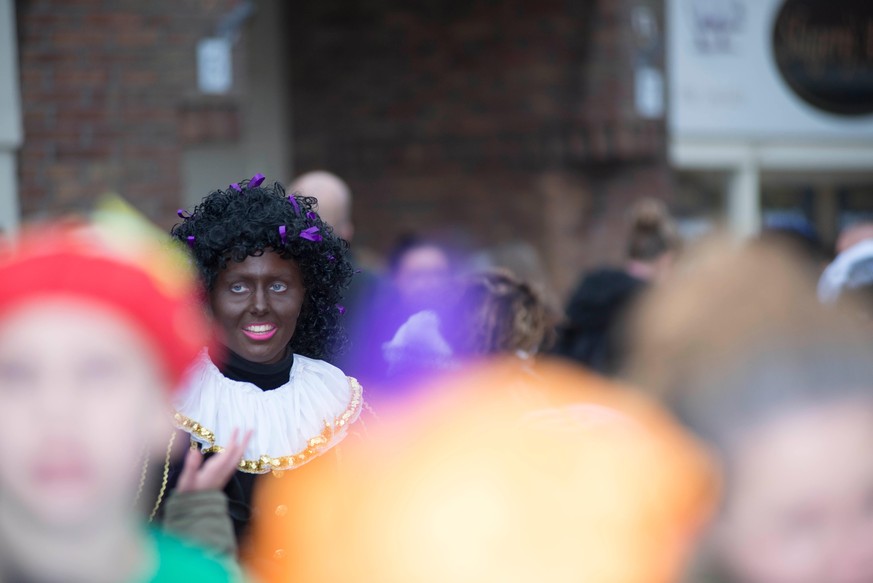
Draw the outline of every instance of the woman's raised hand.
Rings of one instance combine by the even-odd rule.
[[[204,462],[204,457],[197,448],[191,448],[188,452],[176,488],[177,492],[188,492],[214,490],[222,490],[236,471],[252,434],[252,430],[248,431],[238,443],[237,439],[239,434],[239,430],[234,430],[229,443],[225,449]]]

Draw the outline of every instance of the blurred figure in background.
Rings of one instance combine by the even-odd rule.
[[[304,196],[311,196],[318,200],[317,210],[320,217],[333,228],[336,235],[347,241],[352,242],[354,234],[354,224],[352,218],[352,194],[347,184],[340,177],[325,171],[312,171],[299,176],[290,186],[290,192],[298,193]]]
[[[475,273],[491,269],[502,269],[507,270],[520,280],[531,286],[554,315],[561,313],[563,308],[552,283],[550,275],[536,247],[527,241],[518,239],[489,247],[471,256],[469,262],[468,270]]]
[[[850,225],[841,231],[836,243],[836,253],[840,254],[857,244],[863,241],[873,239],[873,222],[866,221],[862,221]]]
[[[858,337],[838,328],[828,330],[820,325],[811,331],[764,345],[751,341],[745,350],[682,393],[675,403],[682,418],[718,449],[725,464],[728,487],[721,513],[712,529],[701,567],[719,580],[742,583],[862,583],[873,581],[873,364],[870,337]]]
[[[630,309],[642,291],[651,284],[664,278],[671,270],[681,242],[675,226],[663,203],[652,198],[638,202],[631,212],[627,251],[627,260],[623,268],[601,268],[585,275],[567,305],[566,321],[560,330],[555,350],[556,354],[572,359],[601,374],[613,375],[621,368],[626,350],[626,319]]]
[[[366,338],[370,350],[375,351],[366,364],[366,374],[373,394],[381,392],[384,397],[404,392],[416,375],[426,375],[452,366],[452,350],[446,343],[443,327],[451,320],[458,292],[453,274],[453,263],[449,253],[444,247],[434,241],[410,234],[400,238],[389,255],[389,278],[382,290],[372,312],[367,314]]]
[[[391,278],[400,310],[410,314],[423,310],[443,308],[450,297],[450,284],[452,273],[452,263],[448,253],[439,243],[411,234],[400,237],[389,255],[389,268]]]
[[[816,303],[807,267],[783,247],[758,243],[736,250],[707,249],[692,267],[648,298],[640,314],[631,377],[660,394],[720,455],[726,478],[725,498],[689,581],[728,583],[859,583],[873,581],[873,358],[873,339],[836,313],[825,311]]]
[[[396,411],[363,442],[344,452],[342,480],[314,465],[289,480],[272,480],[259,496],[260,520],[255,524],[253,556],[270,556],[278,546],[289,553],[285,570],[257,570],[265,582],[345,583],[360,580],[388,583],[532,583],[673,583],[678,579],[695,535],[713,506],[717,483],[707,456],[667,415],[639,396],[623,392],[601,380],[562,363],[544,363],[526,384],[532,399],[511,399],[508,394],[518,377],[516,364],[497,361],[440,378],[416,399],[395,403]],[[270,510],[283,499],[294,522],[278,520]]]
[[[868,324],[873,322],[873,240],[862,239],[840,253],[834,261],[824,270],[818,284],[818,296],[823,305],[838,306],[852,310]]]
[[[553,341],[554,329],[554,320],[540,294],[535,291],[532,286],[505,269],[493,269],[468,276],[462,288],[456,313],[457,324],[452,327],[453,336],[449,339],[457,354],[467,358],[491,355],[513,355],[525,361],[530,360]]]
[[[794,254],[796,259],[817,278],[833,256],[832,251],[822,240],[813,224],[805,217],[792,214],[775,214],[765,217],[764,228],[757,239],[765,244],[781,246],[786,252]]]
[[[165,534],[143,528],[135,503],[145,479],[143,458],[164,458],[171,427],[169,397],[211,334],[197,303],[199,288],[185,268],[184,255],[173,256],[162,237],[129,217],[104,217],[94,225],[43,225],[38,232],[30,232],[14,250],[0,248],[0,458],[0,581],[116,582],[121,581],[231,581],[231,575],[222,564],[202,551]],[[219,520],[205,528],[231,528],[219,509]],[[186,504],[197,505],[203,501],[188,495]]]
[[[555,319],[540,295],[532,286],[505,269],[493,269],[467,275],[458,280],[456,301],[453,309],[440,315],[430,310],[416,313],[403,324],[393,338],[383,346],[384,356],[389,365],[389,375],[417,384],[428,384],[433,375],[463,366],[470,361],[502,357],[519,365],[521,373],[532,370],[535,356],[553,341]]]
[[[335,234],[351,244],[350,257],[355,273],[342,300],[345,311],[343,323],[349,338],[347,350],[333,358],[334,364],[367,382],[370,363],[379,358],[378,343],[372,343],[370,336],[372,330],[370,323],[381,286],[380,278],[371,271],[362,267],[358,260],[353,242],[355,227],[352,215],[353,199],[351,190],[340,177],[325,171],[312,171],[299,176],[292,184],[289,190],[318,199],[317,211],[322,220],[334,229]]]

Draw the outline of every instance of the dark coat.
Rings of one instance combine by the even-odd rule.
[[[554,352],[578,362],[591,369],[606,375],[615,375],[623,364],[627,345],[625,322],[629,310],[639,295],[648,286],[645,282],[629,275],[625,271],[612,268],[603,268],[585,274],[569,301],[566,312],[567,322],[560,330]]]

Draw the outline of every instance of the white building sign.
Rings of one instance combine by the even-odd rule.
[[[871,141],[873,137],[873,0],[668,0],[669,121],[672,138],[715,138],[748,142],[773,140]]]

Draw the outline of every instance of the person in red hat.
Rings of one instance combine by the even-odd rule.
[[[167,412],[171,394],[211,333],[196,303],[196,286],[179,258],[146,234],[147,228],[128,215],[107,213],[91,224],[50,224],[0,249],[0,459],[0,581],[230,581],[231,570],[207,552],[142,525],[141,515],[134,504],[143,474],[143,457],[163,456],[171,429]],[[189,468],[189,490],[196,490],[197,467]]]

